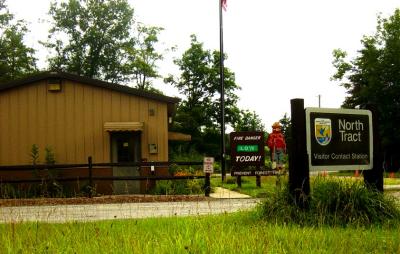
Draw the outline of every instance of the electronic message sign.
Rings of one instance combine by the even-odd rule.
[[[371,112],[367,110],[345,109],[306,108],[306,125],[307,151],[310,171],[327,170],[362,170],[371,169],[373,164],[373,158],[372,154],[373,150],[372,123],[372,116]]]

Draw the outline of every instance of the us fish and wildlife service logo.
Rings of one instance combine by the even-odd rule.
[[[331,119],[323,118],[316,118],[314,122],[315,130],[315,137],[318,144],[322,146],[325,146],[329,144],[332,138],[332,130]]]

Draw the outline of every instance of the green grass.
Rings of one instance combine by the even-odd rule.
[[[394,174],[395,178],[391,178],[389,173],[388,172],[384,172],[384,184],[387,185],[400,185],[400,172],[397,172]],[[344,176],[349,177],[353,177],[355,176],[355,172],[353,171],[340,171],[338,172],[329,172],[329,176],[336,176],[340,177]],[[362,177],[360,174],[360,178],[362,179]]]
[[[211,186],[215,187],[222,187],[234,191],[248,195],[254,197],[265,197],[270,196],[271,193],[275,191],[277,182],[277,176],[261,176],[261,187],[256,186],[256,176],[248,177],[242,177],[242,187],[239,188],[236,183],[236,177],[227,176],[226,180],[223,184],[220,177],[216,178],[211,178]],[[281,176],[280,179],[281,185],[284,185],[287,181],[287,176]]]
[[[384,185],[400,185],[400,178],[384,178]]]
[[[135,220],[119,220],[90,223],[75,223],[57,224],[35,223],[13,223],[0,225],[0,253],[400,253],[400,230],[396,227],[371,227],[367,228],[357,227],[301,227],[297,225],[279,225],[263,221],[253,212],[212,216],[177,218],[166,218]]]
[[[231,176],[227,176],[226,180],[223,184],[220,177],[215,177],[211,178],[211,183],[212,187],[223,187],[227,189],[248,195],[254,197],[267,197],[271,195],[276,189],[277,181],[280,181],[280,185],[283,186],[287,183],[288,179],[288,176],[281,176],[279,180],[278,180],[277,176],[261,176],[262,183],[260,188],[256,186],[256,176],[246,177],[242,177],[242,187],[239,188],[236,183],[236,178]],[[330,173],[328,177],[329,178],[344,179],[354,181],[363,181],[362,177],[357,178],[353,177],[349,178],[348,176],[353,176],[354,172],[350,175],[345,172],[341,175],[336,173]],[[384,178],[384,185],[400,185],[400,178]],[[311,177],[311,181],[317,177]]]
[[[105,221],[97,222],[56,224],[44,223],[14,223],[0,224],[0,253],[336,253],[400,253],[400,219],[397,206],[391,200],[387,201],[382,194],[367,191],[360,181],[333,178],[319,178],[313,182],[312,199],[309,210],[303,210],[289,205],[284,195],[284,188],[265,199],[265,203],[253,211],[213,216],[180,217]],[[263,184],[265,191],[275,188],[275,177],[265,177]],[[253,189],[255,184],[250,177],[246,183]],[[392,205],[397,208],[393,214],[389,213]]]

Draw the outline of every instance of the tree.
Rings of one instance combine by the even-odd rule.
[[[157,67],[156,62],[163,59],[163,55],[155,50],[155,46],[158,41],[158,34],[164,29],[160,27],[147,27],[140,23],[137,28],[137,34],[135,39],[136,47],[128,49],[129,56],[131,59],[128,63],[128,68],[131,72],[136,83],[136,87],[140,89],[147,90],[152,90],[152,79],[161,77],[160,76],[157,71]]]
[[[240,110],[240,113],[238,119],[235,123],[234,126],[234,130],[237,131],[261,131],[265,132],[265,127],[260,118],[256,113],[255,111],[251,112],[248,110]]]
[[[396,154],[398,162],[400,155],[400,50],[400,10],[397,9],[391,17],[387,18],[378,17],[377,32],[371,36],[364,36],[362,40],[362,47],[354,58],[349,61],[345,51],[338,49],[333,51],[334,59],[333,64],[337,71],[331,79],[339,81],[342,86],[346,88],[348,95],[343,104],[344,107],[353,108],[358,107],[363,108],[369,104],[376,105],[379,115],[379,128],[382,139],[382,144],[384,149],[389,157]]]
[[[50,14],[53,20],[47,42],[42,42],[53,54],[49,59],[49,65],[51,69],[61,70],[92,78],[96,78],[112,82],[127,82],[132,80],[136,81],[137,87],[143,89],[151,89],[151,78],[158,77],[156,62],[162,58],[161,54],[157,53],[154,46],[158,41],[157,35],[163,29],[156,27],[147,27],[142,24],[135,24],[134,10],[126,0],[70,0],[59,4],[54,1],[50,7]]]
[[[279,122],[281,125],[282,134],[284,135],[285,139],[289,139],[291,136],[291,121],[290,117],[287,116],[287,113],[285,113],[283,117],[279,121]]]
[[[175,60],[174,62],[179,68],[181,72],[179,77],[168,76],[164,81],[175,86],[185,97],[178,107],[174,124],[172,129],[178,131],[191,134],[192,138],[192,143],[186,147],[188,151],[193,151],[193,146],[198,153],[205,153],[218,157],[220,150],[220,118],[221,114],[220,107],[220,78],[219,74],[220,60],[220,52],[215,50],[213,51],[204,49],[203,43],[199,42],[195,35],[191,35],[191,47],[184,52],[181,58]],[[238,99],[237,92],[240,88],[235,80],[235,74],[225,66],[224,71],[225,101],[225,114],[226,124],[231,126],[236,130],[265,130],[258,115],[254,112],[239,109],[237,106]]]
[[[185,97],[178,107],[173,128],[171,129],[192,135],[192,141],[187,150],[193,150],[193,145],[197,151],[218,157],[219,152],[220,128],[220,98],[219,71],[219,52],[207,50],[203,48],[203,44],[198,41],[195,35],[191,35],[191,44],[189,49],[185,51],[180,59],[177,59],[173,62],[180,67],[181,73],[179,77],[174,77],[171,75],[163,80],[167,83],[174,85]],[[232,125],[238,118],[239,110],[236,106],[238,99],[235,93],[240,87],[236,84],[234,73],[227,68],[224,69],[225,79],[225,103],[226,123]]]
[[[188,133],[194,135],[199,135],[204,129],[215,130],[219,129],[220,109],[220,104],[219,100],[220,96],[219,77],[219,52],[216,51],[212,52],[203,48],[203,43],[198,42],[195,35],[191,35],[191,47],[183,53],[182,58],[174,60],[174,63],[178,65],[181,72],[180,77],[176,78],[171,75],[164,81],[175,86],[185,98],[179,106],[176,119],[177,126],[184,130]],[[239,111],[236,105],[238,98],[235,93],[240,87],[236,84],[234,73],[227,68],[224,69],[225,78],[224,82],[225,86],[225,102],[226,124],[233,124],[236,119]]]
[[[5,0],[0,0],[0,25],[3,30],[3,27],[9,24],[10,20],[12,20],[13,16],[14,15],[10,14],[5,3]]]
[[[0,82],[4,82],[16,79],[28,74],[36,71],[36,60],[34,56],[35,50],[26,46],[24,43],[24,38],[28,30],[23,20],[14,21],[14,16],[10,14],[5,3],[5,0],[0,0]]]

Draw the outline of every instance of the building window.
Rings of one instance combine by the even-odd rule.
[[[61,92],[62,88],[62,83],[61,79],[55,78],[50,78],[52,79],[48,79],[47,86],[48,91],[51,92]]]

